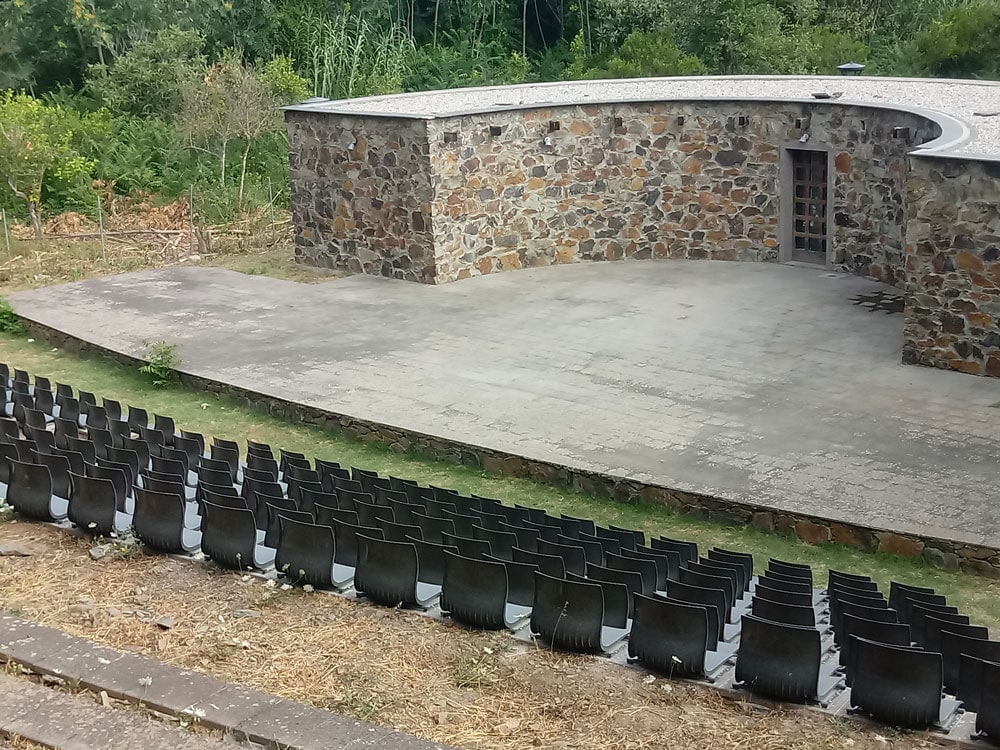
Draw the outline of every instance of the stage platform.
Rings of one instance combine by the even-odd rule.
[[[215,269],[174,268],[116,276],[14,294],[10,300],[24,317],[113,351],[141,357],[145,340],[176,344],[186,372],[248,390],[289,399],[326,410],[540,460],[834,520],[962,542],[1000,547],[1000,380],[900,364],[903,316],[897,290],[863,278],[799,266],[701,261],[628,261],[521,270],[436,287],[365,276],[307,285]]]

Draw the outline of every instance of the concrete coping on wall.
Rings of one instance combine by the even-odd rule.
[[[564,82],[471,88],[399,94],[340,100],[315,99],[285,108],[286,111],[363,118],[380,118],[430,121],[475,115],[545,108],[670,102],[807,104],[812,106],[863,107],[915,114],[937,124],[941,135],[911,151],[914,156],[933,155],[1000,162],[1000,82],[940,79],[814,76],[705,76]],[[761,93],[757,96],[731,96],[732,88],[752,85]],[[814,98],[813,93],[839,94],[839,98]],[[940,108],[923,106],[938,101],[945,105]]]

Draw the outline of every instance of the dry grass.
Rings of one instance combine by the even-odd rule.
[[[47,526],[13,522],[0,525],[0,540],[30,546],[36,554],[22,558],[0,558],[0,600],[9,611],[108,645],[142,652],[170,663],[463,748],[569,748],[609,750],[735,748],[813,750],[933,747],[925,738],[876,732],[818,712],[790,708],[773,710],[729,700],[702,686],[649,678],[637,670],[625,670],[593,659],[526,647],[503,634],[471,631],[410,613],[347,601],[342,598],[267,585],[258,579],[179,559],[141,555],[94,562],[87,557],[88,541]],[[153,621],[167,613],[179,621],[165,633]],[[236,609],[258,609],[260,617],[235,618]]]
[[[48,750],[43,746],[18,736],[14,736],[0,731],[0,746],[0,750]]]

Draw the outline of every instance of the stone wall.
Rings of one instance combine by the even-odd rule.
[[[900,282],[904,244],[906,152],[939,133],[937,126],[920,116],[875,108],[823,103],[710,102],[706,101],[573,106],[510,111],[431,120],[428,125],[434,193],[434,241],[440,282],[504,270],[557,263],[626,258],[699,258],[760,261],[777,261],[782,237],[780,203],[783,149],[808,132],[808,147],[829,150],[833,156],[833,266],[893,283]]]
[[[425,122],[411,119],[350,117],[290,111],[286,117],[290,144],[291,199],[297,260],[306,264],[431,283],[435,280],[435,263],[432,236],[430,165]]]
[[[434,283],[529,266],[623,258],[699,258],[760,261],[777,261],[788,216],[782,216],[781,193],[791,173],[782,162],[787,146],[827,150],[833,175],[831,244],[834,267],[899,285],[905,241],[906,152],[941,132],[924,117],[893,110],[825,102],[703,101],[603,104],[503,111],[458,117],[415,119],[289,111],[288,115],[297,257],[305,263]]]
[[[910,208],[907,229],[906,265],[907,285],[903,362],[923,364],[1000,378],[1000,162],[953,158],[917,156],[911,158],[908,187]]]

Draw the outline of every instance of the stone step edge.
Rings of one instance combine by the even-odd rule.
[[[446,746],[255,690],[224,682],[203,674],[168,665],[146,656],[111,648],[65,632],[3,613],[0,617],[0,663],[18,664],[37,674],[54,676],[97,693],[104,691],[111,697],[142,705],[164,714],[220,730],[240,740],[253,742],[275,750],[333,750],[337,748],[393,748],[397,750],[450,750]]]
[[[90,696],[84,697],[39,684],[26,678],[0,673],[0,734],[7,738],[22,738],[36,744],[56,750],[105,749],[109,738],[142,737],[146,750],[216,750],[223,747],[220,737],[201,736],[128,709],[105,706],[94,701]]]
[[[1000,579],[1000,548],[986,544],[878,528],[665,486],[626,476],[618,476],[510,453],[331,411],[179,370],[180,383],[195,390],[230,396],[244,406],[280,419],[334,432],[367,443],[379,443],[401,453],[415,454],[496,474],[528,479],[539,483],[567,487],[619,502],[661,505],[680,513],[725,526],[751,526],[763,531],[794,536],[810,544],[828,543],[907,558],[921,558],[933,567]],[[17,315],[29,333],[67,351],[84,356],[97,356],[130,367],[146,364],[145,360],[77,337],[21,314]]]

